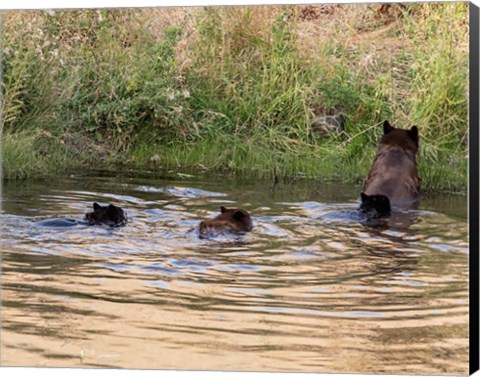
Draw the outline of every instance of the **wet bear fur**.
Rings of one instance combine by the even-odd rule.
[[[123,209],[114,205],[110,204],[106,206],[102,206],[95,202],[93,205],[93,212],[90,212],[85,215],[85,219],[88,221],[89,225],[106,225],[114,227],[125,225],[127,221],[126,213],[123,210]]]
[[[244,210],[236,208],[230,209],[222,206],[220,209],[220,214],[213,219],[202,221],[199,227],[199,236],[202,238],[218,234],[228,233],[241,234],[252,230],[253,226],[250,214]]]
[[[384,195],[368,195],[362,192],[361,195],[361,203],[359,208],[360,212],[366,215],[368,219],[374,219],[379,218],[386,217],[390,216],[391,211],[391,207],[389,199]]]
[[[419,145],[418,127],[412,126],[409,130],[394,128],[386,119],[383,124],[384,134],[381,139],[379,147],[363,189],[364,194],[369,195],[384,195],[389,199],[391,205],[404,206],[418,202],[420,195],[420,179],[417,172],[416,157]]]

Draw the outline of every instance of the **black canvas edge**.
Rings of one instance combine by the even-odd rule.
[[[479,79],[479,45],[480,41],[479,32],[479,7],[471,2],[469,4],[469,45],[470,49],[469,60],[469,151],[469,268],[469,299],[470,303],[469,318],[470,329],[469,338],[469,373],[472,374],[479,370],[479,181]]]

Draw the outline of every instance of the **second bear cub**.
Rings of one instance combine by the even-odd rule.
[[[200,238],[225,233],[234,233],[239,234],[251,231],[253,226],[250,214],[244,210],[236,208],[230,209],[222,206],[220,209],[221,213],[213,219],[202,221],[199,227],[199,234]]]

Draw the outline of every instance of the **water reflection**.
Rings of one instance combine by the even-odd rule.
[[[5,182],[2,221],[2,365],[75,366],[150,368],[297,371],[324,372],[430,373],[455,374],[467,372],[468,322],[468,247],[465,197],[445,197],[446,211],[441,198],[425,199],[419,209],[397,213],[383,223],[371,224],[355,219],[357,187],[323,185],[320,191],[312,181],[276,185],[273,191],[270,182],[242,180],[238,177],[167,179],[83,176],[53,181]],[[242,237],[222,237],[211,240],[199,240],[197,230],[199,222],[216,214],[220,205],[234,204],[252,212],[255,230]],[[118,204],[126,210],[131,223],[123,228],[77,226],[60,228],[39,226],[37,222],[52,218],[81,219],[93,201]]]

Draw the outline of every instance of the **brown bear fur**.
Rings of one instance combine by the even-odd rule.
[[[420,196],[420,179],[417,172],[416,157],[419,145],[418,129],[414,125],[410,130],[398,129],[390,125],[389,121],[384,121],[383,125],[384,131],[377,153],[363,189],[364,193],[368,195],[384,195],[388,197],[392,205],[408,205],[417,202]]]
[[[220,209],[221,213],[213,219],[202,221],[199,229],[200,237],[208,236],[209,235],[228,232],[233,233],[242,233],[252,231],[253,226],[250,214],[242,209],[235,208],[229,209],[222,206]]]

